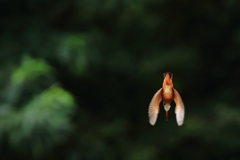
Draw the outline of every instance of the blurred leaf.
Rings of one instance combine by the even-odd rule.
[[[33,80],[39,78],[39,76],[49,74],[50,70],[50,67],[44,60],[40,59],[33,59],[28,56],[25,56],[21,65],[18,69],[13,72],[11,79],[12,82],[16,84],[20,84],[28,80]]]
[[[19,147],[30,142],[32,149],[38,148],[40,142],[42,150],[47,150],[53,146],[57,143],[62,142],[65,138],[65,133],[71,131],[72,127],[69,117],[73,112],[74,101],[72,96],[67,92],[58,86],[54,85],[42,93],[37,96],[28,103],[25,107],[18,111],[13,111],[0,117],[0,129],[2,133],[6,132],[9,136],[9,141],[12,146]],[[42,156],[43,153],[37,153],[37,156]]]

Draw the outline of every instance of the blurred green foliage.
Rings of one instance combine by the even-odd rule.
[[[13,84],[20,85],[24,83],[24,82],[33,81],[37,79],[42,75],[47,75],[50,70],[50,68],[43,60],[39,59],[32,59],[28,57],[24,57],[24,59],[21,66],[12,73],[12,76],[11,81]]]
[[[102,159],[107,160],[118,159],[135,160],[176,159],[228,159],[233,160],[240,159],[240,137],[239,82],[240,34],[240,1],[236,0],[223,1],[161,0],[80,0],[42,1],[38,0],[10,1],[2,0],[0,4],[0,100],[0,159],[65,159],[69,160],[88,159]],[[162,85],[163,74],[166,70],[174,73],[174,86],[181,95],[186,107],[186,117],[183,126],[177,127],[174,112],[174,103],[166,123],[162,107],[157,123],[154,127],[150,126],[147,115],[148,105],[153,95]]]

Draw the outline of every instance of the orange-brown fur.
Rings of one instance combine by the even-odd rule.
[[[163,85],[162,89],[163,88],[162,96],[163,98],[163,102],[168,105],[170,105],[170,104],[172,101],[174,97],[173,90],[173,85],[172,80],[169,73],[166,73],[166,76],[164,78]]]
[[[164,76],[163,87],[158,90],[154,95],[149,105],[148,113],[149,117],[149,121],[151,125],[155,125],[158,115],[160,108],[159,110],[159,105],[162,100],[164,104],[164,108],[166,112],[166,121],[168,118],[168,112],[171,107],[170,104],[174,100],[176,105],[175,110],[177,123],[180,127],[183,124],[184,120],[185,112],[185,108],[180,95],[177,90],[173,88],[172,77],[173,76],[171,73],[167,72],[168,73],[164,73]]]

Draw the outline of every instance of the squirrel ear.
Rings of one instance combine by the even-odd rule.
[[[165,72],[164,74],[163,72],[163,77],[165,78],[167,72]]]

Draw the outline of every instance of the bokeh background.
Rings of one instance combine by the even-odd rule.
[[[46,160],[168,160],[176,159],[181,160],[189,159],[200,160],[240,160],[240,154],[240,15],[240,0],[203,0],[199,1],[185,0],[57,0],[53,1],[41,0],[0,0],[0,136],[0,160],[14,159],[23,160],[29,159]],[[173,103],[169,115],[169,120],[165,122],[165,113],[162,109],[155,127],[151,126],[148,121],[148,105],[153,95],[162,85],[164,71],[171,71],[174,75],[174,86],[181,95],[186,107],[186,115],[184,124],[179,127],[176,123]]]

